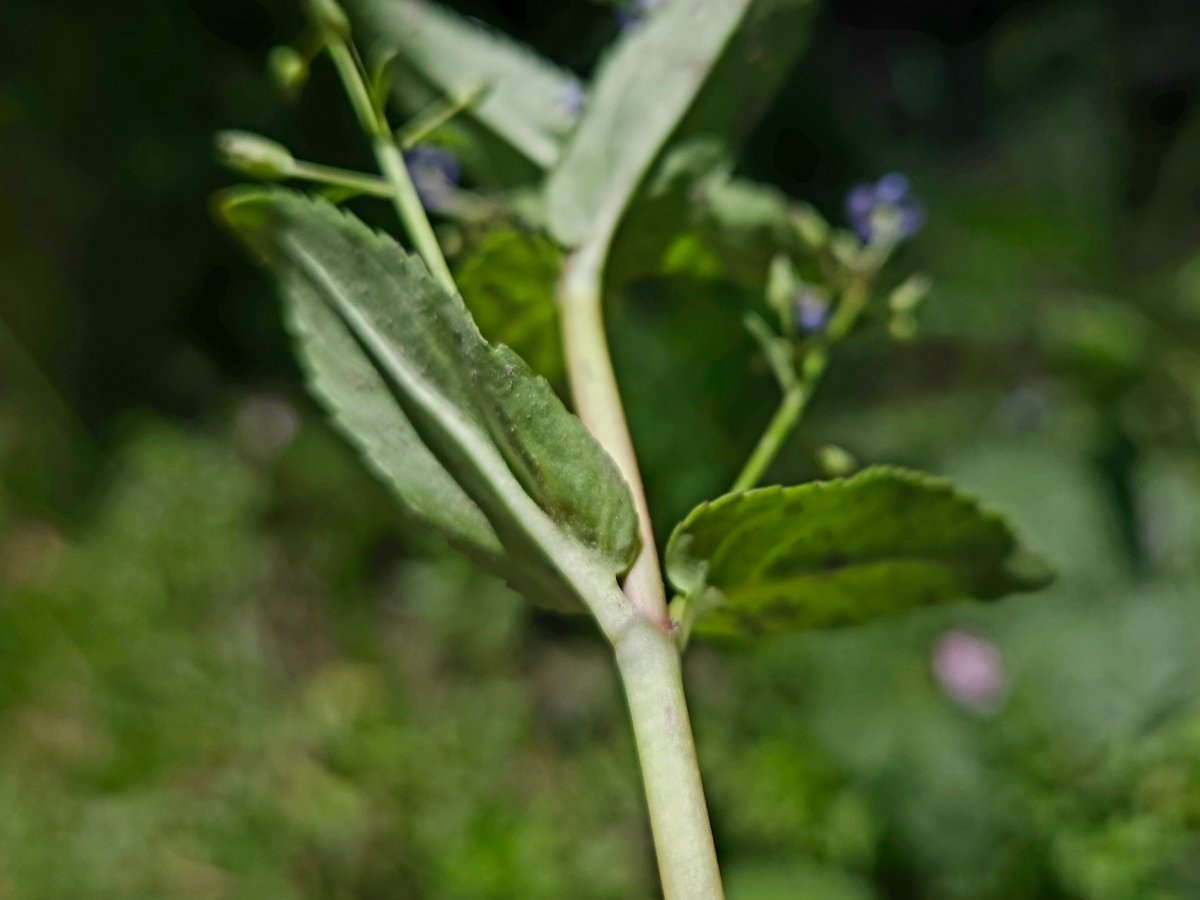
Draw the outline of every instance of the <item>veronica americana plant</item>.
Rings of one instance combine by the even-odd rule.
[[[835,228],[809,206],[731,174],[736,146],[803,46],[811,0],[670,0],[622,8],[620,33],[589,85],[517,44],[423,0],[360,0],[348,13],[332,0],[309,0],[309,25],[294,46],[272,52],[269,69],[286,94],[296,97],[319,58],[331,63],[377,162],[378,173],[360,173],[298,160],[280,144],[240,131],[219,135],[218,152],[231,168],[274,185],[233,187],[216,201],[221,218],[278,282],[287,324],[313,393],[372,470],[393,489],[406,515],[536,604],[592,619],[613,650],[632,719],[664,894],[671,900],[713,900],[724,895],[681,679],[681,657],[691,639],[752,643],[781,632],[850,625],[924,606],[1037,588],[1049,578],[1043,563],[1022,549],[1006,522],[942,480],[890,467],[864,468],[835,447],[823,454],[828,479],[805,484],[761,486],[818,388],[837,346],[873,319],[901,340],[912,335],[928,281],[915,275],[888,292],[878,288],[895,248],[918,232],[925,214],[907,178],[896,173],[852,189],[847,200],[848,231]],[[634,279],[687,269],[737,283],[762,298],[745,320],[779,386],[780,405],[727,494],[705,501],[678,524],[660,555],[610,353],[602,307]],[[362,196],[391,203],[401,226],[396,236],[374,231],[339,205]],[[450,266],[445,237],[466,233],[474,249]],[[566,375],[570,408],[544,376]],[[315,184],[315,195],[279,185]],[[408,117],[399,129],[389,119],[395,109]],[[366,62],[353,36],[368,38]]]

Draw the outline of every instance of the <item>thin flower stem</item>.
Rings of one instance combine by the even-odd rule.
[[[324,165],[297,161],[292,173],[293,178],[343,188],[362,194],[389,199],[393,196],[394,190],[390,183],[375,176],[350,171]]]
[[[731,489],[734,493],[749,490],[757,485],[801,419],[809,394],[801,383],[786,391],[780,405]]]
[[[474,88],[440,103],[417,115],[412,121],[398,130],[395,135],[397,143],[405,150],[409,150],[433,132],[458,115],[478,103],[487,93],[490,87],[484,82]]]
[[[361,125],[371,138],[373,150],[381,170],[391,189],[391,197],[398,213],[417,250],[438,282],[451,293],[457,293],[457,288],[432,227],[422,205],[399,148],[384,115],[373,103],[361,65],[346,41],[337,37],[327,40],[327,48]]]

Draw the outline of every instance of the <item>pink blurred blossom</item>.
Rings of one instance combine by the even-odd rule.
[[[940,635],[933,649],[932,658],[933,673],[940,688],[952,701],[972,711],[980,713],[993,713],[999,709],[1007,689],[1008,681],[1001,652],[992,642],[978,635],[962,630],[951,630]]]

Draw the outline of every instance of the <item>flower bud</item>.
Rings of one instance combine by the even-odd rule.
[[[282,180],[293,176],[296,162],[290,151],[281,144],[253,133],[241,131],[224,131],[217,134],[215,146],[219,161],[226,167],[245,175],[266,180]]]
[[[804,245],[810,250],[814,251],[822,249],[828,242],[831,230],[828,223],[815,208],[807,204],[798,204],[792,211],[791,216],[794,227]]]
[[[855,456],[845,449],[835,445],[825,445],[818,448],[816,455],[816,461],[823,474],[829,477],[843,477],[851,474],[859,468],[859,463]]]
[[[786,255],[781,253],[775,255],[771,261],[767,276],[765,295],[769,307],[777,312],[787,331],[793,325],[793,301],[798,285],[798,280],[793,265]]]
[[[924,299],[932,288],[932,281],[928,276],[921,274],[912,275],[890,293],[888,300],[888,306],[894,313],[909,313],[914,311]]]
[[[268,71],[273,82],[282,94],[290,99],[299,95],[309,77],[309,67],[302,55],[290,46],[277,46],[271,50],[268,59]]]

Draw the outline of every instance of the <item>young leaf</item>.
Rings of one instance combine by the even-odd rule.
[[[484,342],[461,301],[438,287],[422,264],[389,239],[328,204],[280,189],[237,189],[225,195],[221,209],[230,226],[279,279],[316,393],[413,512],[476,560],[536,599],[559,604],[571,596],[588,602],[629,567],[638,550],[636,517],[629,491],[612,462],[540,378],[511,350]]]
[[[510,228],[503,228],[489,232],[476,247],[471,249],[456,273],[456,280],[464,300],[484,336],[490,341],[507,345],[527,361],[532,369],[555,385],[561,383],[565,374],[554,289],[562,273],[562,254],[554,244],[544,237]]]
[[[774,487],[728,495],[698,507],[676,529],[666,551],[667,576],[684,597],[685,617],[694,617],[697,633],[733,637],[854,624],[918,607],[969,598],[988,599],[1044,586],[1052,577],[1043,561],[1021,550],[1007,523],[943,480],[904,470],[878,467],[849,478],[790,487]]]
[[[596,231],[612,231],[671,139],[705,133],[737,138],[752,126],[807,36],[805,25],[812,4],[807,0],[671,0],[630,31],[606,60],[596,80],[589,107],[546,185],[552,233],[564,244],[575,247]]]
[[[486,95],[462,114],[502,140],[543,170],[554,165],[560,155],[562,138],[575,124],[585,92],[578,79],[510,38],[437,5],[419,0],[358,0],[351,5],[359,14],[365,29],[382,45],[397,52],[397,60],[444,97],[457,97],[484,85]]]

